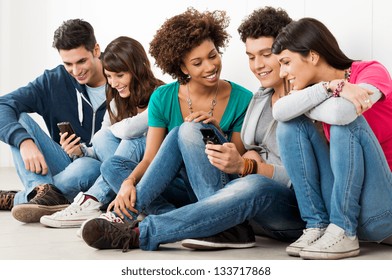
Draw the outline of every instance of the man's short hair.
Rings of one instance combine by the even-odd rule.
[[[58,51],[63,50],[69,50],[77,48],[84,46],[87,50],[92,51],[94,50],[96,44],[96,40],[93,27],[87,22],[80,19],[69,19],[71,20],[64,21],[62,25],[56,30],[54,34],[53,47],[57,49]]]

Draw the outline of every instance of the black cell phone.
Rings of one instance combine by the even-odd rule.
[[[66,132],[68,132],[68,134],[67,138],[72,135],[76,133],[75,132],[71,124],[69,123],[71,122],[61,122],[57,124],[57,125],[59,129],[62,134]],[[77,136],[76,137],[77,139]]]
[[[222,143],[219,138],[217,134],[216,134],[214,129],[208,128],[201,128],[200,130],[203,136],[203,140],[205,144],[222,144]]]

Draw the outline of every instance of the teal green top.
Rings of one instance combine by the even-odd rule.
[[[150,99],[148,110],[148,125],[152,127],[168,128],[168,132],[175,127],[181,125],[184,121],[182,116],[178,97],[179,87],[179,82],[173,82],[168,84],[161,86],[154,91]],[[220,122],[220,127],[225,134],[229,136],[230,139],[232,132],[240,132],[248,105],[253,95],[250,91],[235,83],[229,82],[231,85],[231,91],[229,101],[224,113]]]

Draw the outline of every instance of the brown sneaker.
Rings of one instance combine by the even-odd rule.
[[[8,210],[8,211],[12,209],[15,195],[18,192],[16,191],[0,191],[0,210]]]
[[[112,222],[106,217],[102,217],[93,219],[87,221],[83,226],[81,235],[84,241],[90,246],[97,249],[122,249],[123,252],[127,252],[129,248],[130,249],[139,248],[139,236],[138,221],[127,222],[116,220]]]
[[[41,217],[45,215],[50,215],[56,212],[64,209],[70,205],[70,203],[63,195],[54,185],[48,184],[38,185],[29,195],[28,198],[32,198],[26,203],[17,205],[12,208],[12,214],[14,218],[21,222],[28,223],[39,222]]]

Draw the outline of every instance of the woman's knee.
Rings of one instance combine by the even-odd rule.
[[[119,156],[114,156],[110,158],[109,158],[102,163],[101,166],[100,170],[102,175],[105,179],[114,175],[119,171],[117,171],[117,167],[120,163],[121,165],[121,157]]]
[[[179,141],[185,140],[187,141],[194,142],[201,141],[202,139],[202,135],[200,131],[201,127],[202,128],[206,126],[201,123],[197,122],[185,122],[179,127],[178,131],[178,135]]]
[[[105,145],[106,144],[115,137],[111,131],[107,128],[103,128],[101,129],[95,133],[92,139],[92,143],[94,147],[104,147]]]

